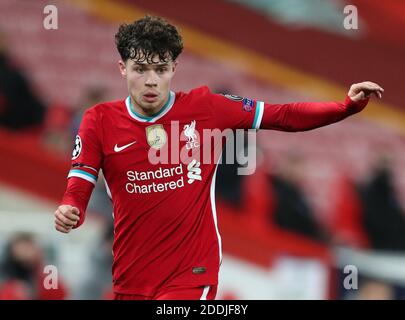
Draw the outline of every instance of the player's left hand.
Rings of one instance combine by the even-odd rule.
[[[382,92],[383,94],[384,90],[382,87],[375,83],[369,81],[358,83],[351,85],[348,94],[352,101],[357,102],[370,97],[373,94],[377,97],[381,99],[382,97]]]

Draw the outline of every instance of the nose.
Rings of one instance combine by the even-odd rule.
[[[157,78],[155,72],[151,71],[150,71],[146,73],[145,84],[147,86],[156,86],[157,84]]]

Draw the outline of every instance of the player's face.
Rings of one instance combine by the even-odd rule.
[[[135,104],[134,108],[139,112],[143,113],[146,115],[151,115],[159,111],[167,101],[169,97],[169,93],[172,79],[174,75],[177,63],[172,61],[164,62],[155,57],[152,64],[150,64],[145,61],[139,61],[132,59],[128,59],[125,63],[121,61],[119,63],[121,74],[127,80],[128,90]]]

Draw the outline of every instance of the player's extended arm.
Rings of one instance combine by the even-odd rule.
[[[384,89],[375,83],[366,81],[361,83],[353,84],[350,89],[344,102],[305,102],[282,104],[266,104],[264,110],[263,117],[260,128],[294,132],[295,131],[305,131],[313,129],[337,122],[344,119],[349,116],[359,112],[366,106],[371,95],[373,94],[381,99]]]
[[[73,229],[79,227],[84,221],[85,213],[94,185],[85,180],[76,177],[72,177],[68,180],[68,184],[60,206],[57,209],[54,214],[55,218],[55,229],[63,233],[68,233]]]

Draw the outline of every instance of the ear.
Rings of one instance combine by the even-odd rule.
[[[118,66],[121,74],[123,78],[126,78],[127,74],[126,70],[126,66],[125,62],[124,62],[121,60],[118,61]]]
[[[173,62],[172,69],[173,73],[175,73],[178,65],[178,61],[177,60]]]

